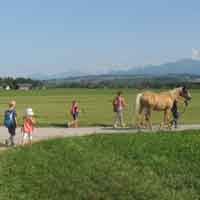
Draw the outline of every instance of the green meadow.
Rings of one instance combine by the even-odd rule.
[[[115,95],[118,90],[116,89],[49,89],[45,90],[23,91],[1,91],[0,96],[1,123],[3,116],[4,111],[7,107],[7,103],[14,98],[17,102],[17,107],[18,119],[21,124],[25,108],[32,107],[36,115],[36,118],[39,126],[51,126],[49,125],[60,126],[65,125],[67,121],[71,120],[71,117],[69,113],[71,102],[75,98],[78,102],[81,110],[80,117],[80,122],[81,126],[108,125],[112,125],[113,119],[114,114],[112,108],[112,101]],[[191,93],[193,98],[187,110],[184,114],[180,119],[181,123],[199,123],[200,97],[199,90],[192,90]],[[128,104],[127,108],[126,108],[124,113],[125,119],[126,124],[130,125],[134,122],[135,99],[137,93],[141,92],[140,90],[130,89],[123,89],[124,95]],[[162,119],[161,113],[153,113],[153,123],[159,123]],[[182,111],[184,107],[180,106],[180,111]]]
[[[46,200],[80,200],[78,199],[93,200],[99,199],[108,200],[118,200],[131,199],[150,200],[183,200],[200,199],[200,142],[199,131],[188,131],[187,132],[173,133],[169,132],[161,133],[120,134],[110,135],[101,135],[59,139],[40,142],[30,146],[13,148],[0,154],[0,199],[5,200],[35,200],[39,199]]]

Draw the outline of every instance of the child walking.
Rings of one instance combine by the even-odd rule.
[[[73,100],[72,103],[70,110],[70,113],[73,119],[74,120],[67,125],[70,127],[77,128],[78,126],[78,119],[79,111],[78,104],[76,100]]]
[[[17,122],[16,104],[16,101],[12,100],[13,101],[9,102],[9,106],[8,110],[5,111],[4,118],[4,124],[6,128],[7,128],[9,133],[9,137],[5,142],[6,146],[7,145],[15,146],[14,138],[16,134]]]
[[[113,110],[116,114],[114,121],[114,123],[113,127],[116,128],[118,127],[118,123],[121,127],[125,127],[125,125],[123,119],[123,112],[124,108],[126,105],[125,99],[122,95],[122,93],[123,92],[119,91],[113,101]]]
[[[32,116],[34,116],[34,112],[33,112],[32,108],[27,108],[25,112],[25,117],[24,115],[22,130],[21,128],[22,134],[22,145],[28,144],[32,144],[32,134],[34,129],[35,121],[34,117]]]

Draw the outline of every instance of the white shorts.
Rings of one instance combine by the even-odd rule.
[[[28,141],[32,141],[32,133],[23,133],[23,140],[25,141],[30,140]]]

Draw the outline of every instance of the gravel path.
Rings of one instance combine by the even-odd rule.
[[[47,127],[45,128],[36,128],[33,134],[33,141],[48,140],[46,139],[53,138],[64,137],[81,136],[98,134],[102,134],[121,133],[121,132],[126,133],[137,133],[138,131],[137,129],[131,128],[124,128],[114,129],[111,127],[94,127],[74,128],[69,128],[51,127]],[[5,144],[4,146],[5,141],[8,137],[8,133],[6,128],[4,127],[0,127],[0,149],[5,149]],[[179,128],[175,131],[187,130],[191,129],[196,130],[200,130],[200,124],[194,124],[192,125],[179,125]],[[17,129],[17,133],[15,139],[16,144],[20,144],[21,140],[21,138],[20,129]],[[158,127],[154,125],[153,130],[155,133],[158,129]],[[141,130],[144,131],[150,131],[148,130]],[[174,131],[175,129],[171,130]]]

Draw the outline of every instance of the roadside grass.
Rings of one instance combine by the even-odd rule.
[[[31,146],[19,147],[6,151],[0,155],[0,199],[7,200],[32,200],[40,199],[44,200],[97,199],[138,199],[147,200],[151,199],[174,200],[183,200],[200,199],[200,131],[186,131],[175,134],[171,132],[165,133],[118,134],[116,135],[100,135],[70,138],[49,140],[38,143]]]
[[[17,102],[18,121],[22,124],[22,117],[24,113],[25,108],[29,107],[33,108],[36,114],[36,118],[39,126],[65,126],[67,121],[71,120],[71,117],[69,113],[70,106],[73,99],[77,99],[78,102],[82,111],[80,114],[80,126],[108,125],[112,125],[114,115],[112,107],[112,101],[118,89],[53,89],[45,90],[23,91],[1,91],[0,96],[0,122],[3,122],[3,113],[7,107],[7,103],[14,98]],[[184,114],[181,118],[181,123],[200,123],[199,116],[199,111],[200,107],[199,102],[200,98],[200,94],[199,90],[192,90],[191,93],[193,98],[188,108]],[[124,95],[127,101],[128,105],[124,112],[125,120],[126,124],[132,124],[134,120],[135,102],[135,98],[137,93],[141,92],[141,90],[129,89],[123,89]],[[155,112],[152,119],[153,123],[160,123],[163,117],[161,113],[157,113]],[[180,110],[184,110],[183,109],[180,105]]]

